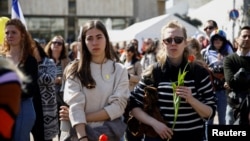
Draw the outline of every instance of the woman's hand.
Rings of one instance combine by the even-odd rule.
[[[66,106],[60,106],[60,109],[59,114],[60,120],[69,120],[69,108]]]
[[[152,125],[154,126],[152,126],[156,133],[163,139],[171,139],[173,135],[173,132],[171,128],[170,128],[165,124],[159,121],[156,122]]]
[[[176,90],[176,94],[180,96],[180,97],[185,99],[186,101],[187,102],[188,102],[193,98],[191,89],[189,87],[183,86],[178,86]]]

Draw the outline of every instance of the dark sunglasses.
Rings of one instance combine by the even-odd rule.
[[[184,39],[184,37],[176,37],[178,36],[171,38],[171,37],[164,39],[163,40],[164,43],[167,44],[172,44],[173,40],[174,40],[175,43],[178,44],[182,43]]]
[[[250,35],[243,35],[242,38],[245,39],[248,37],[250,40]]]
[[[54,41],[53,43],[52,41],[52,44],[56,44],[60,46],[64,44],[61,42]]]
[[[213,26],[209,26],[205,28],[204,29],[205,32],[207,29],[211,30],[215,28]]]

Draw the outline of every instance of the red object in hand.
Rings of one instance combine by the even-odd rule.
[[[99,141],[108,141],[108,137],[104,134],[103,134],[99,136]]]

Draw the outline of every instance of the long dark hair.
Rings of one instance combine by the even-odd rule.
[[[137,50],[135,45],[131,43],[127,45],[129,46],[126,47],[126,51],[131,51],[133,54],[131,62],[132,66],[133,65],[138,61],[137,56]]]
[[[114,72],[115,70],[115,62],[117,61],[117,57],[115,56],[114,51],[110,43],[109,37],[106,28],[102,22],[98,20],[90,20],[83,25],[81,33],[81,46],[80,50],[81,56],[80,54],[80,59],[73,62],[68,68],[65,72],[66,78],[70,77],[68,76],[78,77],[82,84],[84,86],[91,89],[92,87],[93,89],[96,85],[96,81],[93,78],[91,74],[90,66],[91,60],[91,56],[92,56],[88,49],[86,44],[85,41],[86,36],[86,32],[94,28],[98,29],[99,30],[104,34],[106,41],[105,52],[105,56],[106,58],[114,61]]]

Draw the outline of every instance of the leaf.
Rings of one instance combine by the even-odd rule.
[[[187,59],[189,59],[188,62],[185,66],[183,71],[182,73],[181,69],[179,69],[177,81],[177,84],[176,86],[176,83],[172,83],[173,93],[173,99],[174,113],[175,111],[174,116],[174,121],[172,127],[173,130],[174,128],[177,120],[179,109],[181,98],[176,94],[176,90],[177,86],[181,86],[185,85],[184,84],[184,80],[186,75],[188,71],[186,71],[187,66],[190,62],[194,61],[195,58],[191,56],[189,56],[191,57]]]

